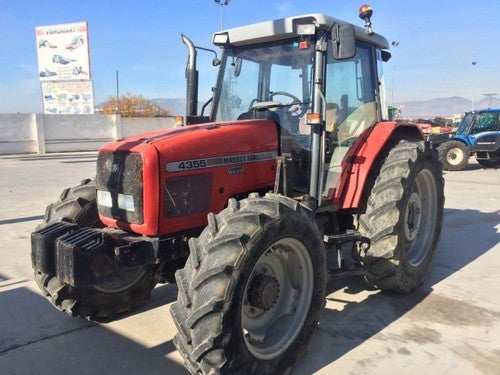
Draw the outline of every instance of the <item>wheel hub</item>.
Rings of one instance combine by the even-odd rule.
[[[406,253],[409,262],[412,266],[417,267],[425,260],[433,239],[436,222],[436,217],[438,198],[436,194],[436,183],[432,174],[429,170],[425,169],[418,174],[415,180],[415,189],[410,196],[406,209],[404,227],[405,236],[408,242]]]
[[[278,282],[274,277],[267,275],[261,273],[254,277],[250,283],[247,296],[250,306],[264,310],[268,311],[275,305],[279,297],[280,288]]]
[[[137,268],[125,271],[120,271],[115,273],[110,280],[101,283],[92,287],[100,292],[109,293],[116,293],[121,292],[126,290],[139,281],[143,276],[145,272],[142,268]]]
[[[455,147],[455,148],[450,149],[447,154],[447,158],[448,162],[452,165],[457,165],[461,163],[464,157],[463,151],[458,148]]]
[[[413,241],[416,237],[420,227],[422,210],[422,203],[419,194],[413,193],[410,198],[408,204],[406,212],[405,228],[404,226],[406,238],[410,241]]]

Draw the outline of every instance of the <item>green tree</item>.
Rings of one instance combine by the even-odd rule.
[[[120,97],[118,101],[116,97],[109,97],[102,105],[100,113],[107,114],[120,114],[124,117],[157,117],[170,115],[170,110],[162,108],[157,104],[144,97],[141,95],[136,95],[128,92]]]

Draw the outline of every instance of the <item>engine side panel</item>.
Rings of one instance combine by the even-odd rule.
[[[155,142],[159,157],[159,233],[164,234],[206,225],[208,212],[218,213],[226,206],[228,199],[237,195],[274,186],[276,159],[278,152],[278,135],[275,123],[269,120],[244,120],[236,122],[217,124],[207,124],[190,127],[193,131],[182,136]]]
[[[472,140],[473,151],[480,152],[494,152],[500,149],[500,131],[488,131],[490,132],[479,133],[481,134],[470,136]]]

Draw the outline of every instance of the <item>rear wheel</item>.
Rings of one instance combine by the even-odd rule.
[[[468,162],[469,156],[469,151],[466,145],[459,141],[455,141],[453,140],[445,142],[438,146],[438,151],[441,162],[444,170],[457,171],[464,169]]]
[[[479,164],[485,168],[495,168],[500,167],[500,151],[497,151],[496,155],[492,157],[489,159],[476,159]]]
[[[179,290],[178,300],[172,305],[171,313],[178,330],[173,342],[184,358],[187,367],[192,373],[214,374],[286,374],[303,354],[317,324],[319,312],[323,306],[326,280],[325,255],[320,233],[312,218],[299,203],[283,196],[269,194],[262,198],[255,194],[240,202],[230,199],[228,208],[217,215],[209,214],[209,224],[199,238],[190,240],[191,253],[185,268],[175,273]]]
[[[35,280],[42,291],[55,307],[73,316],[79,316],[91,319],[110,319],[119,314],[129,310],[148,298],[156,282],[152,270],[145,268],[138,268],[116,273],[113,280],[93,287],[74,287],[59,280],[55,275],[50,275],[35,269]],[[55,222],[64,221],[75,223],[81,226],[96,228],[101,226],[98,216],[96,198],[96,186],[93,180],[85,180],[78,186],[66,189],[61,195],[58,201],[48,206],[46,211],[44,220],[38,229]]]
[[[364,263],[368,271],[366,278],[369,283],[381,289],[399,292],[408,292],[422,284],[428,273],[435,254],[440,235],[442,224],[444,200],[444,183],[440,166],[434,151],[426,149],[423,142],[409,141],[400,141],[379,161],[380,165],[370,176],[372,187],[368,198],[366,210],[358,219],[360,233],[371,240],[370,248],[361,251]]]

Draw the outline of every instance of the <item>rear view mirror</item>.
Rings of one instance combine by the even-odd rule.
[[[341,24],[335,23],[332,27],[331,36],[333,53],[333,57],[337,60],[344,60],[349,59],[355,56],[356,52],[356,42],[354,26],[347,24]]]
[[[385,62],[389,61],[392,56],[390,52],[386,51],[382,51],[381,53],[382,61]]]

